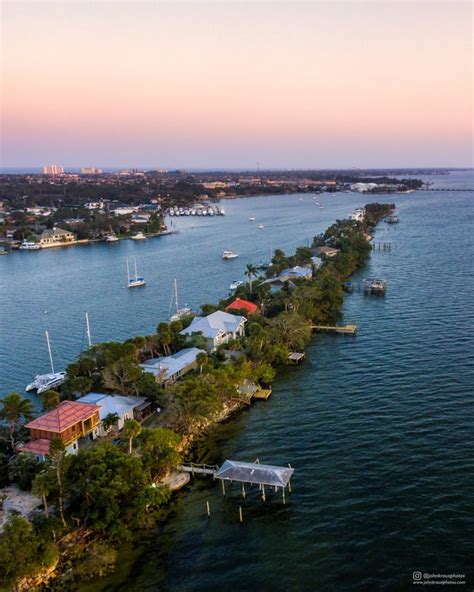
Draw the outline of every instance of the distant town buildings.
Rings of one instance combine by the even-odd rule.
[[[81,174],[88,175],[98,175],[102,173],[102,169],[101,168],[91,167],[82,167],[81,170]]]
[[[64,173],[64,167],[59,165],[45,165],[47,166],[43,166],[43,174],[46,175],[59,175]]]

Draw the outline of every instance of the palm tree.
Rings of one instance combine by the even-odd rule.
[[[105,416],[102,422],[103,425],[106,431],[115,424],[116,424],[119,419],[119,415],[118,414],[114,412],[115,413],[110,413]]]
[[[132,452],[132,445],[133,439],[137,437],[140,433],[142,428],[141,429],[141,424],[137,421],[133,419],[129,419],[125,421],[123,431],[124,437],[128,438],[129,444],[129,454],[133,453]]]
[[[203,366],[207,363],[208,359],[208,357],[206,353],[204,352],[200,352],[196,357],[196,363],[199,365],[200,369],[200,374],[202,374]]]
[[[50,476],[45,470],[37,474],[32,484],[32,493],[42,498],[43,505],[46,519],[49,515],[47,501],[47,497],[51,491],[51,480]]]
[[[67,527],[64,515],[64,492],[62,480],[62,463],[65,453],[65,447],[63,442],[60,438],[56,438],[50,441],[50,450],[49,455],[52,461],[52,465],[56,472],[56,477],[58,488],[58,504],[60,516],[63,526]]]
[[[253,264],[249,263],[246,266],[246,270],[245,275],[249,278],[250,290],[251,295],[252,293],[252,288],[253,280],[257,275],[257,270],[256,268]]]
[[[43,409],[46,411],[49,411],[56,408],[59,404],[60,400],[60,395],[57,391],[53,390],[48,390],[41,396]]]
[[[10,443],[12,450],[15,451],[15,432],[22,420],[29,420],[33,414],[33,404],[29,399],[25,399],[17,392],[12,392],[3,399],[0,403],[0,419],[5,420],[7,424],[8,428]]]

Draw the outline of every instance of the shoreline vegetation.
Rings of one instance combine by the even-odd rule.
[[[338,220],[322,234],[315,236],[311,245],[298,247],[292,256],[277,249],[263,278],[252,264],[247,265],[247,283],[238,287],[233,296],[214,304],[202,304],[202,315],[225,310],[235,297],[259,307],[252,315],[245,309],[231,311],[247,318],[244,334],[213,351],[197,354],[195,370],[164,387],[140,367],[146,359],[170,355],[186,347],[206,348],[206,339],[199,332],[186,337],[180,333],[192,323],[191,316],[170,323],[160,322],[155,334],[135,337],[122,342],[108,342],[92,346],[67,368],[67,379],[59,392],[49,391],[42,396],[44,410],[53,409],[63,400],[73,400],[89,392],[143,396],[161,411],[142,422],[127,420],[122,430],[89,443],[73,455],[67,455],[60,440],[52,440],[47,461],[40,462],[30,455],[19,452],[19,446],[29,438],[24,425],[32,416],[32,403],[13,392],[0,401],[0,417],[4,422],[0,436],[0,488],[12,483],[42,499],[42,509],[29,518],[12,513],[0,533],[0,590],[65,590],[114,571],[118,548],[144,530],[154,528],[164,516],[173,489],[184,486],[176,470],[185,458],[191,458],[196,444],[212,426],[224,421],[249,404],[241,385],[250,383],[263,388],[269,387],[279,369],[288,365],[290,352],[303,352],[312,338],[312,325],[334,323],[339,318],[347,279],[365,263],[371,252],[370,238],[376,225],[394,211],[394,204],[371,203],[365,206],[363,219]],[[307,269],[306,276],[285,281],[276,290],[271,282],[287,269]]]

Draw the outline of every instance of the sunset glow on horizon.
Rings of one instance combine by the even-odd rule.
[[[6,3],[2,11],[2,167],[40,166],[53,161],[65,166],[230,167],[294,167],[473,166],[472,44],[472,3],[237,3]]]

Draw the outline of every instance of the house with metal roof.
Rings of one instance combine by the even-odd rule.
[[[152,374],[158,383],[163,384],[172,383],[185,374],[197,367],[197,356],[201,353],[206,353],[204,350],[194,347],[181,350],[173,355],[151,359],[144,362],[140,365],[144,372]]]
[[[247,320],[244,316],[233,315],[223,311],[217,311],[205,317],[194,317],[189,327],[181,331],[181,334],[189,337],[195,334],[201,334],[207,339],[207,350],[212,351],[221,345],[225,344],[232,340],[244,335],[244,327]]]
[[[105,436],[113,427],[119,431],[123,428],[126,420],[135,418],[134,410],[143,404],[147,400],[143,397],[139,397],[118,395],[109,395],[101,393],[97,393],[91,392],[78,399],[77,402],[94,404],[99,407],[99,415],[101,423],[99,429],[99,436]],[[104,425],[104,419],[109,415],[117,414],[117,420],[113,426]]]
[[[327,257],[332,257],[338,254],[339,253],[339,249],[327,246],[322,246],[317,248],[316,247],[316,252],[320,255],[324,255]]]
[[[292,279],[312,279],[312,269],[308,267],[295,266],[295,267],[284,270],[279,274],[279,278],[284,281]]]
[[[99,435],[99,429],[100,419],[98,406],[90,403],[82,403],[74,401],[62,401],[58,407],[42,415],[25,425],[30,432],[31,440],[20,448],[20,452],[28,452],[35,455],[40,460],[44,460],[49,453],[50,444],[52,440],[61,439],[65,447],[66,453],[76,454],[78,450],[78,440],[87,437],[93,439]]]

